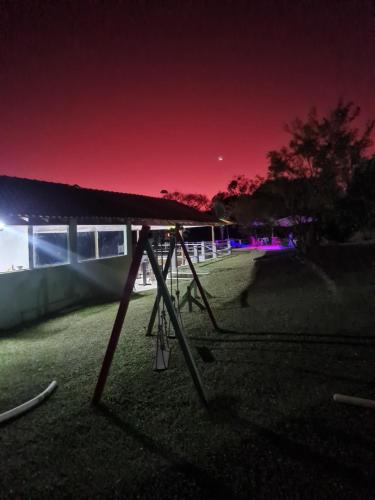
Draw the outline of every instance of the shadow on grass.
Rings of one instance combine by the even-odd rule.
[[[297,376],[304,374],[313,375],[321,379],[335,380],[340,381],[348,382],[352,384],[356,384],[361,386],[361,389],[367,388],[371,394],[374,384],[374,379],[364,379],[356,377],[346,376],[340,375],[333,372],[306,369],[302,368],[294,368],[289,366],[288,369],[293,372],[296,372]],[[221,358],[218,354],[221,349],[213,349],[216,356],[215,361],[220,364],[224,364],[228,365],[232,364],[236,366],[241,365],[249,366],[250,365],[253,367],[258,365],[264,368],[265,364],[265,361],[255,361],[252,359],[239,360],[238,357],[234,357]],[[280,369],[280,365],[274,364],[267,362],[267,368],[274,368],[276,371]],[[261,349],[262,352],[275,352],[275,349]],[[234,349],[228,349],[227,347],[222,350],[225,354]],[[286,352],[299,354],[297,351],[276,351],[277,352],[281,352],[286,353]],[[239,352],[243,352],[243,348],[233,348]]]
[[[169,474],[171,473],[175,476],[182,475],[191,480],[195,483],[204,495],[204,498],[213,498],[222,499],[237,498],[231,489],[217,477],[211,477],[208,471],[201,469],[196,465],[183,459],[177,454],[163,445],[155,441],[115,414],[112,410],[102,403],[94,407],[95,411],[104,416],[111,425],[114,425],[127,435],[141,443],[143,447],[152,453],[161,457],[168,462],[173,463],[169,469]],[[174,480],[168,477],[168,482]]]
[[[285,419],[279,422],[279,426],[286,429],[285,433],[276,431],[239,416],[238,409],[239,401],[231,395],[221,394],[209,402],[209,417],[213,423],[225,424],[240,431],[244,437],[240,448],[233,451],[228,460],[233,460],[233,467],[242,460],[250,465],[251,456],[248,456],[247,444],[268,448],[270,455],[282,456],[299,462],[306,471],[313,470],[326,476],[332,476],[333,481],[339,479],[344,484],[349,484],[359,493],[370,494],[375,486],[375,477],[371,470],[364,468],[362,464],[343,463],[345,456],[334,457],[323,452],[320,447],[320,442],[327,443],[332,440],[342,442],[345,447],[359,445],[370,451],[373,449],[373,441],[365,439],[360,436],[352,436],[339,429],[331,428],[322,419],[310,418]],[[116,415],[102,403],[97,409],[108,421],[141,443],[144,448],[172,463],[167,472],[168,482],[173,480],[176,475],[182,475],[193,482],[204,495],[204,498],[236,498],[230,488],[219,479],[210,475],[204,470],[180,457],[174,452],[153,440]],[[216,458],[215,468],[220,471],[221,458],[220,453]],[[308,435],[308,441],[316,444],[313,449],[310,444],[303,442]],[[290,437],[291,432],[298,437],[298,442]],[[279,482],[280,478],[275,477],[274,481]]]
[[[299,373],[304,373],[310,375],[315,375],[324,378],[339,380],[352,383],[364,385],[366,387],[372,388],[374,382],[372,381],[361,379],[357,377],[353,377],[346,375],[345,376],[336,374],[330,372],[318,370],[314,370],[303,368],[294,368],[293,370]]]
[[[334,338],[341,339],[374,340],[375,342],[375,335],[362,335],[361,332],[355,332],[347,333],[340,330],[335,333],[319,333],[315,334],[301,331],[302,332],[270,332],[262,331],[258,332],[240,331],[232,329],[227,329],[221,328],[217,331],[222,334],[228,334],[248,336],[285,336],[315,338]]]
[[[208,410],[208,414],[210,419],[215,422],[226,423],[231,422],[232,420],[237,418],[237,408],[239,403],[238,399],[231,395],[222,393],[216,396],[217,397],[209,399]]]
[[[350,446],[360,445],[369,451],[373,450],[374,442],[359,436],[352,436],[341,430],[327,426],[323,419],[307,418],[287,419],[278,423],[287,428],[288,435],[292,427],[294,432],[302,442],[296,442],[285,433],[275,431],[248,420],[238,415],[237,409],[238,403],[236,399],[231,396],[222,395],[212,401],[210,408],[210,415],[213,421],[223,422],[223,420],[239,431],[243,430],[243,443],[246,447],[246,442],[252,441],[251,437],[245,437],[248,430],[256,432],[256,437],[260,439],[262,447],[268,447],[271,455],[271,449],[276,449],[278,453],[301,463],[305,470],[314,469],[322,474],[340,478],[344,483],[349,482],[357,492],[365,490],[367,494],[373,493],[375,485],[375,475],[372,468],[367,470],[363,468],[363,464],[355,465],[342,463],[341,456],[337,458],[321,452],[319,448],[319,441],[326,443],[332,440],[343,442],[345,447]],[[317,441],[317,449],[313,449],[308,444],[304,443],[304,436],[308,436],[309,441]]]
[[[371,336],[362,336],[359,334],[344,335],[346,334],[321,334],[282,332],[241,332],[233,330],[221,330],[221,334],[230,334],[238,336],[249,337],[247,338],[233,338],[207,337],[199,337],[192,335],[187,338],[192,341],[219,343],[277,343],[300,344],[332,345],[355,346],[360,346],[375,347],[375,335]]]
[[[348,449],[360,446],[373,453],[375,446],[375,440],[369,436],[363,437],[358,434],[350,434],[336,427],[334,429],[330,426],[327,425],[326,421],[321,418],[314,417],[309,420],[304,418],[294,420],[290,420],[290,424],[300,426],[302,425],[310,427],[313,433],[320,437],[324,441],[329,441],[333,438],[343,444]]]
[[[295,251],[289,252],[281,252],[277,254],[266,254],[260,257],[254,258],[254,266],[251,270],[250,279],[247,285],[237,296],[225,303],[226,308],[235,308],[233,307],[247,308],[251,306],[248,298],[259,290],[263,291],[261,292],[272,290],[273,293],[277,292],[284,293],[287,291],[300,290],[301,282],[301,273],[303,273],[303,282],[305,287],[308,284],[313,284],[318,286],[325,290],[317,276],[302,263],[296,259]]]
[[[362,466],[350,466],[341,462],[336,458],[312,449],[308,445],[291,440],[285,434],[277,433],[272,430],[260,427],[258,430],[260,437],[271,446],[276,447],[291,458],[300,462],[307,468],[313,468],[323,473],[321,474],[339,477],[344,482],[348,482],[352,484],[356,491],[365,490],[367,494],[373,494],[375,483],[375,477],[369,470],[367,474]],[[301,429],[300,435],[303,440],[303,429]],[[334,429],[331,429],[331,438],[334,434]]]

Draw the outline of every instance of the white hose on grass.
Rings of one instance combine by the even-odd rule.
[[[334,394],[333,397],[334,401],[336,402],[354,405],[368,408],[375,409],[375,400],[366,399],[350,396],[339,394]]]
[[[22,414],[28,411],[34,407],[38,405],[49,396],[57,387],[57,383],[54,379],[45,390],[35,397],[28,401],[12,409],[0,414],[0,424],[1,424]]]

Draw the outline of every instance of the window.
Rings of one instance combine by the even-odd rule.
[[[68,226],[34,226],[33,230],[34,238],[33,237],[34,245],[34,266],[39,267],[51,265],[65,264],[68,263]]]
[[[78,261],[82,261],[96,258],[96,231],[95,226],[77,226],[77,247]]]
[[[28,235],[28,226],[3,226],[0,230],[0,273],[16,271],[27,269],[29,268],[29,258]]]
[[[99,231],[98,235],[98,239],[99,257],[109,257],[121,255],[124,255],[124,231],[103,230],[105,231]]]
[[[106,258],[124,255],[127,253],[126,244],[126,226],[122,225],[77,225],[77,247],[78,261],[102,258]]]

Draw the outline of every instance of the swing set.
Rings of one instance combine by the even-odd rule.
[[[177,225],[171,233],[168,253],[164,262],[163,254],[161,251],[161,269],[155,252],[158,248],[158,242],[155,249],[149,241],[150,226],[143,225],[139,235],[133,258],[123,291],[119,306],[93,396],[92,403],[96,405],[100,402],[106,383],[128,308],[134,285],[144,252],[146,252],[157,282],[157,292],[146,334],[151,337],[156,318],[157,320],[156,351],[153,368],[158,371],[168,369],[170,353],[169,338],[175,336],[181,349],[200,400],[205,407],[208,403],[206,393],[184,332],[181,314],[181,305],[179,285],[178,266],[176,265],[176,280],[175,297],[173,293],[173,278],[171,269],[170,276],[170,291],[167,285],[167,279],[171,266],[173,258],[177,259],[175,250],[178,243],[180,245],[191,272],[195,286],[199,291],[203,303],[213,326],[216,331],[220,331],[213,314],[204,289],[201,284],[181,234],[181,226]],[[173,327],[174,335],[171,335]]]

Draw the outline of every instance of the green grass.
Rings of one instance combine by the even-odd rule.
[[[0,354],[0,411],[12,408],[43,390],[53,378],[60,385],[51,398],[36,409],[0,429],[0,498],[273,498],[371,498],[375,487],[373,467],[374,431],[372,410],[337,405],[331,401],[334,391],[374,398],[373,360],[375,343],[373,270],[337,281],[338,295],[334,297],[318,274],[289,255],[253,260],[260,253],[242,253],[199,267],[210,275],[201,277],[203,285],[214,296],[210,301],[219,324],[227,333],[214,333],[205,312],[183,313],[185,329],[211,402],[210,412],[201,407],[178,345],[174,340],[170,369],[162,373],[153,373],[154,339],[144,337],[155,292],[145,293],[139,300],[132,300],[104,394],[102,407],[94,411],[90,402],[118,304],[89,307],[2,336]],[[198,355],[195,346],[207,346],[217,361],[205,364]]]

